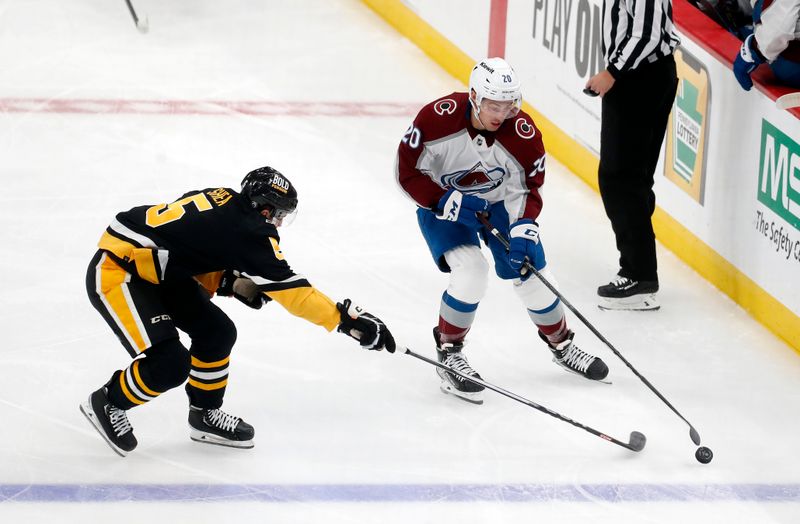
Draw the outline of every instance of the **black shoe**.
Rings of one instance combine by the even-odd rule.
[[[482,393],[484,387],[453,373],[437,368],[437,374],[442,380],[440,388],[443,392],[453,394],[466,401],[477,404],[483,404]],[[465,375],[481,379],[480,375],[470,367],[465,355],[462,353],[463,343],[441,343],[439,328],[434,328],[433,333],[436,343],[438,361],[443,364]]]
[[[609,310],[656,310],[660,308],[655,295],[659,288],[658,281],[639,281],[618,275],[613,281],[598,288],[597,292],[601,299],[599,308]]]
[[[135,449],[138,443],[133,433],[132,427],[127,417],[126,411],[111,404],[109,400],[106,386],[90,394],[87,401],[80,405],[81,411],[114,451],[123,457]]]
[[[239,418],[228,414],[219,409],[204,409],[190,406],[188,421],[190,428],[190,438],[194,441],[238,448],[253,448],[254,428]]]
[[[573,341],[574,333],[570,332],[567,338],[563,341],[557,344],[551,344],[540,331],[539,336],[548,344],[553,354],[553,361],[560,366],[568,371],[582,376],[590,380],[602,380],[606,378],[609,371],[607,365],[598,357],[593,356],[580,349]]]

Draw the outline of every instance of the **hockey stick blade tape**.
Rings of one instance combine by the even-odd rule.
[[[800,106],[800,92],[795,92],[793,93],[786,94],[778,98],[775,102],[776,108],[783,110],[795,108]]]

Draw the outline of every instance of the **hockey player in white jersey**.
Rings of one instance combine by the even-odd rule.
[[[440,271],[450,274],[449,285],[442,295],[437,326],[433,329],[439,361],[469,376],[481,377],[469,364],[463,352],[464,343],[488,284],[489,265],[481,250],[481,241],[490,247],[497,276],[511,283],[542,339],[552,351],[554,361],[568,370],[592,380],[603,380],[609,370],[602,360],[583,351],[573,342],[573,332],[568,328],[562,303],[542,282],[524,271],[524,261],[528,261],[551,282],[555,281],[548,268],[536,220],[543,207],[539,191],[545,175],[545,152],[541,135],[530,116],[521,110],[520,82],[514,70],[501,57],[479,61],[472,70],[468,93],[456,92],[438,99],[422,108],[400,143],[396,161],[396,178],[403,191],[418,205],[417,218],[423,236]],[[442,390],[474,403],[482,403],[482,386],[438,369]],[[488,214],[491,224],[511,240],[509,251],[483,227],[477,217],[478,212]]]
[[[745,38],[737,55],[734,59],[733,69],[735,77],[743,89],[750,91],[753,85],[751,75],[760,64],[767,62],[781,84],[795,88],[800,88],[800,0],[751,0],[752,6],[753,32]]]

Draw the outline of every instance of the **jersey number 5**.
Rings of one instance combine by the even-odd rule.
[[[158,227],[171,222],[178,220],[183,217],[186,212],[185,206],[193,203],[198,211],[202,212],[212,209],[212,205],[204,193],[199,193],[183,198],[169,204],[160,204],[150,207],[146,212],[146,224],[151,227]]]

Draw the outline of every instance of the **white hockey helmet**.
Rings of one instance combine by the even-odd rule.
[[[481,103],[484,98],[495,101],[513,101],[515,110],[511,111],[507,118],[514,117],[521,107],[521,99],[520,82],[517,75],[513,69],[504,59],[495,57],[482,60],[473,67],[469,80],[470,98],[475,114],[479,115]],[[475,91],[475,98],[472,97],[471,91]]]

